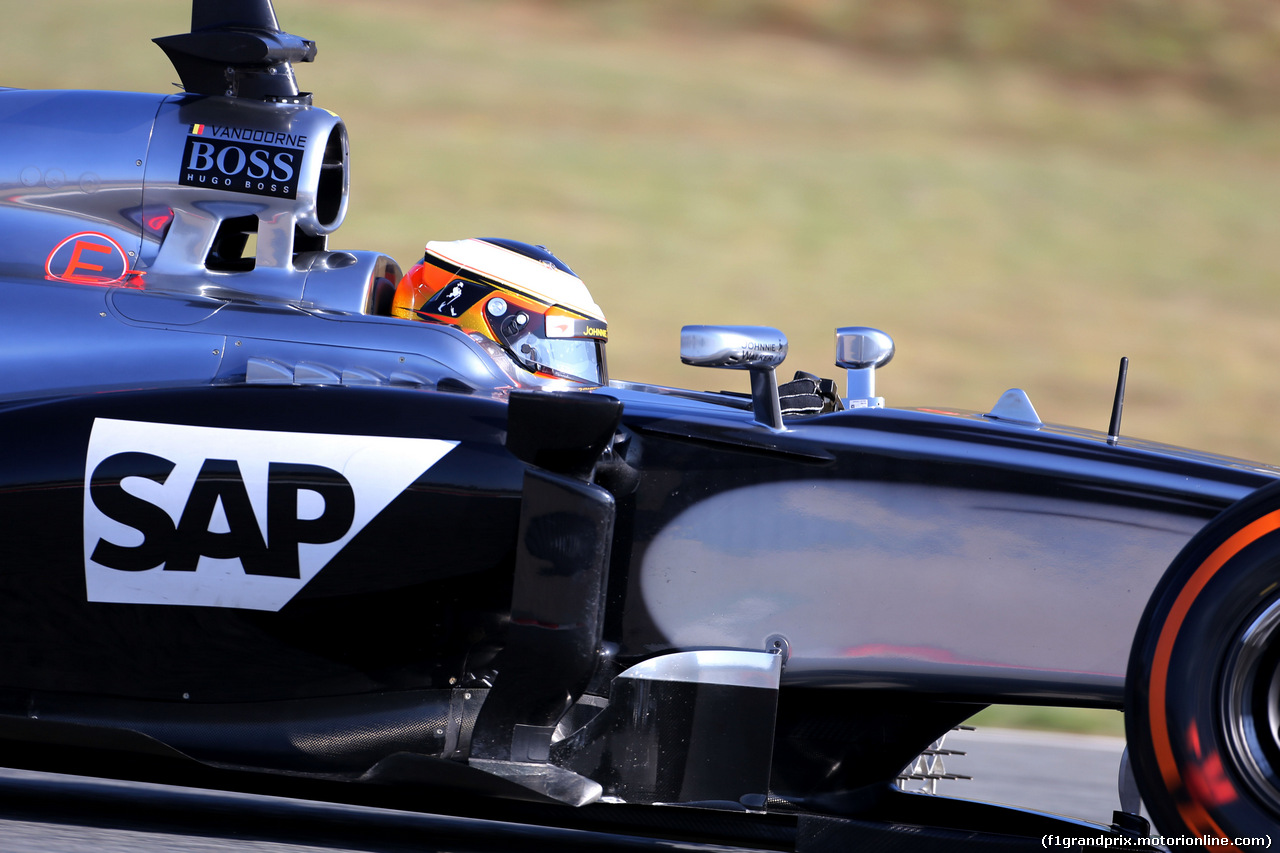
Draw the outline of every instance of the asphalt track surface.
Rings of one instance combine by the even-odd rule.
[[[590,833],[562,829],[537,838],[525,828],[394,810],[14,770],[0,770],[0,853],[226,853],[231,850],[252,853],[372,853],[444,850],[594,849]],[[1108,824],[1118,803],[1116,779],[1123,744],[1119,739],[1023,733],[989,730],[951,734],[944,746],[968,753],[947,758],[947,771],[976,778],[940,782],[939,794],[1018,805]],[[637,843],[636,848],[654,849],[653,842]],[[688,847],[658,845],[658,849],[684,849]]]
[[[1111,824],[1113,811],[1119,808],[1118,777],[1124,742],[1122,738],[989,729],[969,732],[954,732],[945,739],[944,746],[967,753],[947,760],[946,767],[949,772],[973,776],[972,780],[943,781],[939,783],[938,794],[1018,806],[1104,824]]]

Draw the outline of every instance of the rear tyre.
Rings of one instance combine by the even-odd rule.
[[[1175,559],[1151,597],[1132,648],[1126,680],[1126,730],[1137,784],[1154,822],[1163,834],[1221,839],[1268,836],[1280,825],[1280,483],[1261,489],[1226,510],[1195,536]]]

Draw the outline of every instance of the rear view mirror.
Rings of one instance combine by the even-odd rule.
[[[872,327],[840,327],[836,331],[836,366],[847,369],[848,408],[880,408],[884,406],[884,399],[875,395],[875,370],[891,361],[895,351],[894,341],[887,334]]]
[[[695,366],[736,369],[771,368],[780,365],[786,357],[788,346],[787,338],[777,329],[760,326],[683,326],[681,333],[681,362]]]
[[[716,326],[699,325],[682,327],[680,352],[682,362],[694,366],[749,370],[751,375],[753,410],[756,421],[772,429],[782,429],[782,420],[775,369],[786,357],[788,345],[786,337],[777,329],[760,326]]]

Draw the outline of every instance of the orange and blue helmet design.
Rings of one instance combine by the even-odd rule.
[[[424,259],[408,271],[397,287],[391,311],[395,316],[456,326],[463,331],[498,345],[519,369],[529,374],[530,384],[541,384],[537,380],[565,380],[593,385],[608,383],[604,347],[607,340],[607,322],[583,283],[571,269],[543,247],[512,240],[473,238],[455,241],[426,243]]]

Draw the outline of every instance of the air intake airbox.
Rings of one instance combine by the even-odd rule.
[[[348,186],[348,146],[345,126],[335,114],[308,105],[259,102],[238,98],[68,91],[0,91],[0,223],[10,247],[0,260],[0,274],[85,284],[119,284],[169,290],[225,290],[274,299],[301,299],[306,272],[346,214]]]

